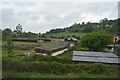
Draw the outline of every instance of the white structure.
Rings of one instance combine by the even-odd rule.
[[[60,51],[58,51],[54,53],[52,53],[52,56],[56,56],[63,53],[63,52],[68,50],[68,48],[66,49],[64,49]]]

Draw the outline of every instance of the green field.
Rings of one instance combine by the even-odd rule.
[[[118,78],[117,71],[115,74],[115,70],[113,73],[107,74],[102,73],[98,74],[91,74],[86,72],[87,70],[86,68],[85,72],[83,72],[76,74],[78,73],[73,73],[73,70],[72,73],[64,74],[58,74],[58,75],[51,73],[45,73],[41,74],[43,73],[33,72],[23,72],[25,71],[21,72],[19,72],[12,70],[14,71],[9,70],[5,71],[3,71],[3,78]],[[27,61],[23,60],[25,59],[25,56],[15,56],[11,58],[8,57],[7,51],[4,47],[3,49],[1,49],[0,50],[2,50],[2,55],[3,60],[9,60],[9,59],[14,61],[18,61],[22,62],[21,61],[26,62],[27,65],[29,62],[31,63],[35,63],[37,64],[41,63],[45,63],[47,62],[40,60],[42,61],[37,60],[39,61],[31,61],[31,62],[29,61],[25,60]],[[15,45],[24,44],[34,44],[47,45],[51,45],[57,43],[55,42],[44,42],[40,43],[30,42],[14,42]],[[61,57],[70,57],[72,55],[72,51],[65,51],[64,53],[59,55]],[[32,53],[32,50],[14,50],[14,54],[23,54],[25,52],[31,51]],[[41,69],[46,69],[47,65],[49,69],[49,67],[47,63],[43,68],[42,66]],[[54,62],[48,62],[48,63],[52,63],[56,62],[57,63],[56,64],[60,62],[57,62],[58,61],[54,59]],[[64,64],[65,65],[70,63],[64,63]],[[5,42],[2,43],[5,44]],[[57,66],[56,69],[58,69]],[[62,65],[63,65],[63,63],[61,64]],[[35,58],[36,60],[36,57]],[[71,71],[71,68],[70,69]]]
[[[33,44],[46,45],[51,45],[57,43],[55,42],[39,42],[41,43],[33,42],[21,42],[17,41],[19,42],[15,41],[14,40],[14,45],[25,44]],[[3,40],[2,45],[5,45],[6,43],[6,41],[4,41]]]
[[[98,74],[91,74],[86,72],[87,70],[87,68],[85,72],[75,73],[62,74],[58,74],[58,75],[50,73],[47,73],[43,74],[45,73],[41,74],[43,73],[33,72],[24,72],[10,71],[3,71],[3,76],[2,74],[3,78],[118,78],[118,75],[116,71],[116,74],[114,70],[113,74],[111,71],[110,75],[108,71],[108,75],[106,72],[106,74],[102,73]],[[16,56],[12,58],[8,58],[7,56],[6,49],[3,49],[2,55],[3,53],[3,59],[7,60],[8,59],[14,60],[17,61],[15,60],[20,61],[24,61],[25,56],[24,58],[24,56]],[[59,55],[61,57],[64,56],[62,57],[69,56],[73,53],[69,51],[64,52],[63,54]],[[15,55],[16,54],[21,53],[21,54],[27,51],[25,50],[14,50]],[[40,61],[25,61],[26,62],[35,63],[39,63],[37,64],[41,63]],[[43,60],[42,63],[47,63],[44,61]],[[49,66],[47,65],[43,67]],[[48,62],[51,63],[53,62]],[[68,64],[67,62],[66,64]]]
[[[46,34],[47,37],[51,36],[54,37],[65,37],[65,38],[69,36],[73,36],[73,35],[77,37],[82,37],[88,33],[57,33],[55,34]]]
[[[3,59],[7,59],[8,58],[7,49],[3,48],[5,49],[2,49],[2,57]],[[22,54],[28,50],[14,50],[14,55],[18,54]],[[19,56],[15,56],[14,59],[17,60],[21,60],[24,56],[23,57]]]

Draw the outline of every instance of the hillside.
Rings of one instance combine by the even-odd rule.
[[[0,30],[2,33],[2,40],[6,40],[7,37],[11,35],[15,38],[36,38],[40,37],[45,38],[47,37],[50,38],[48,37],[53,38],[65,38],[71,36],[75,37],[80,38],[85,35],[91,32],[96,31],[105,31],[111,34],[115,35],[119,35],[120,35],[120,33],[119,34],[117,33],[120,32],[120,31],[120,28],[118,23],[120,23],[120,18],[115,20],[109,20],[107,18],[100,20],[100,22],[98,23],[92,22],[88,22],[86,23],[82,22],[82,24],[78,23],[76,23],[68,27],[64,28],[59,28],[50,30],[50,31],[43,34],[30,32],[23,32],[19,33],[15,32],[18,30],[12,31],[12,30],[8,28],[3,30],[0,29]]]
[[[49,34],[45,34],[46,37],[57,38],[66,38],[70,36],[79,38],[84,36],[85,35],[89,33],[73,33],[61,32],[62,33]]]
[[[110,33],[115,33],[119,32],[118,29],[119,28],[118,25],[118,21],[120,21],[120,19],[113,20],[109,20],[106,18],[103,19],[98,22],[100,23],[94,23],[96,22],[91,23],[93,22],[88,22],[86,23],[82,22],[82,24],[78,23],[75,23],[69,27],[63,28],[61,28],[53,29],[48,32],[46,32],[46,34],[50,34],[61,33],[68,33],[66,34],[71,33],[88,33],[93,31],[104,30],[105,30]]]

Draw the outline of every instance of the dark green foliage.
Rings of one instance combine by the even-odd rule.
[[[110,32],[115,33],[116,33],[120,32],[119,25],[120,19],[113,20],[109,20],[106,18],[103,19],[99,21],[101,22],[97,23],[93,22],[92,24],[92,22],[88,22],[86,23],[82,22],[82,24],[78,23],[75,23],[69,27],[63,28],[64,29],[61,28],[57,29],[53,29],[46,33],[47,34],[51,34],[64,32],[71,33],[87,33],[98,30],[104,30],[109,29],[106,31],[112,33]],[[112,32],[111,29],[114,28],[114,29]]]
[[[26,61],[33,61],[46,62],[52,62],[65,63],[65,64],[68,63],[72,64],[73,63],[71,59],[71,58],[66,57],[62,57],[50,56],[46,56],[38,55],[34,55],[32,56],[27,56],[23,59]]]
[[[102,31],[103,32],[94,32],[89,34],[85,36],[81,39],[81,45],[82,47],[86,47],[90,49],[90,50],[97,51],[103,51],[105,47],[109,44],[111,44],[113,39],[112,40],[112,35],[108,34],[107,33]]]
[[[2,40],[5,41],[6,41],[8,37],[12,35],[12,30],[8,28],[6,30],[5,28],[2,32]]]
[[[39,36],[40,35],[35,33],[29,32],[24,32],[20,34],[16,37],[25,38],[38,38]]]
[[[46,35],[51,35],[50,37],[53,38],[66,38],[63,36],[51,36],[53,35],[51,34],[60,33],[87,33],[100,30],[104,30],[108,32],[108,33],[112,33],[116,35],[119,35],[120,33],[120,29],[119,25],[120,19],[113,20],[109,20],[105,18],[106,19],[102,19],[99,23],[91,22],[84,23],[84,21],[82,24],[78,23],[74,23],[74,24],[70,26],[65,28],[61,28],[53,29],[48,32],[42,34],[29,32],[20,32],[20,33],[19,35],[17,31],[11,31],[11,30],[7,28],[7,29],[2,30],[2,39],[5,40],[6,40],[6,38],[10,35],[11,35],[15,38],[34,38],[43,37],[45,38],[49,36]],[[78,36],[74,35],[72,35],[76,37]]]
[[[90,70],[88,72],[92,74],[107,74],[107,75],[111,74],[115,72],[118,73],[118,68],[120,67],[108,65],[100,63],[95,63],[95,64],[90,66]],[[116,69],[115,70],[115,68],[116,68]]]
[[[87,72],[91,74],[104,74],[108,75],[114,73],[118,70],[118,67],[117,66],[113,66],[105,64],[99,63],[89,65],[85,64],[65,64],[54,62],[49,63],[51,62],[40,62],[34,63],[30,62],[16,61],[9,59],[7,60],[3,60],[3,64],[2,68],[3,66],[3,71],[9,71],[24,72],[34,72],[44,74],[58,74],[56,75],[63,74],[74,73],[78,73]]]
[[[9,36],[6,42],[6,46],[8,55],[8,57],[12,57],[14,53],[13,54],[14,46],[14,41],[13,43],[12,38],[13,37]]]
[[[105,65],[100,63],[97,63],[91,66],[91,68],[90,73],[97,74],[103,73],[106,68],[105,69],[106,66]]]

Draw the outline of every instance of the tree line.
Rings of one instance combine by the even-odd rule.
[[[98,30],[105,30],[110,33],[119,32],[118,29],[119,28],[118,21],[120,21],[120,19],[113,20],[109,20],[106,18],[103,19],[98,22],[86,22],[88,23],[82,22],[81,24],[79,23],[75,23],[69,27],[63,28],[61,28],[53,29],[45,33],[49,34],[52,33],[50,34],[56,33],[67,32],[71,33],[69,32],[82,33],[87,33]]]
[[[96,22],[91,23],[93,22],[86,22],[88,23],[82,22],[81,24],[79,23],[75,23],[69,27],[63,28],[51,29],[50,31],[43,34],[39,33],[28,32],[22,31],[22,26],[19,24],[17,25],[15,30],[13,32],[11,29],[7,28],[2,30],[0,29],[1,34],[2,32],[2,39],[3,41],[7,40],[7,37],[10,36],[14,37],[15,38],[37,38],[41,37],[45,38],[48,36],[46,36],[47,34],[51,35],[49,34],[60,33],[64,32],[67,33],[88,33],[96,31],[103,30],[109,33],[112,33],[116,35],[116,34],[119,35],[120,35],[120,28],[119,26],[120,18],[115,20],[109,20],[106,18],[103,19],[98,22],[100,23]],[[53,36],[49,36],[52,38],[53,38]],[[63,38],[65,37],[60,37]]]
[[[2,40],[4,41],[8,40],[6,39],[11,36],[13,38],[38,38],[39,34],[31,32],[26,32],[24,31],[23,33],[22,28],[22,27],[19,23],[16,27],[16,28],[13,32],[12,30],[8,28],[1,30],[2,36]]]

